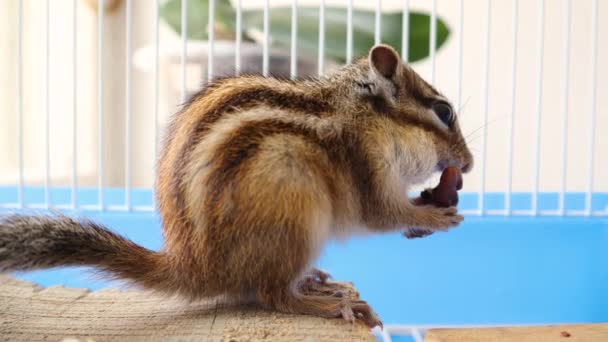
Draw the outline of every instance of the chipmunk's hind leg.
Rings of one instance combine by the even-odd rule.
[[[239,246],[247,245],[247,255],[242,255],[238,260],[247,260],[243,272],[244,277],[256,290],[258,302],[265,307],[282,312],[334,318],[342,317],[350,321],[358,319],[371,327],[381,324],[377,316],[368,304],[360,300],[355,290],[348,284],[329,282],[327,273],[309,268],[311,264],[318,255],[329,236],[329,229],[331,222],[328,200],[315,191],[293,182],[289,190],[278,188],[266,187],[264,196],[268,196],[278,203],[271,212],[265,206],[257,205],[248,206],[246,212],[255,212],[255,220],[247,224],[247,235]],[[248,201],[250,203],[259,203],[261,193],[257,193],[258,202]]]
[[[369,327],[382,326],[382,322],[369,304],[362,300],[345,297],[341,297],[305,294],[297,289],[295,290],[289,287],[280,289],[270,287],[261,290],[259,294],[259,298],[262,303],[280,312],[311,315],[330,318],[342,318],[353,323],[356,320],[360,320]]]
[[[358,298],[358,294],[349,284],[329,282],[321,273],[306,271],[311,263],[319,252],[319,237],[315,235],[323,228],[317,224],[328,224],[323,218],[316,218],[320,211],[314,210],[302,215],[295,221],[296,215],[278,225],[273,225],[270,230],[275,231],[276,245],[268,265],[258,265],[267,271],[266,277],[261,278],[257,287],[258,301],[264,306],[280,312],[311,315],[330,318],[343,318],[349,321],[360,320],[370,327],[382,324],[377,315],[368,304]]]
[[[337,285],[328,285],[326,273],[314,270],[307,272],[325,244],[332,236],[333,211],[327,172],[330,163],[322,149],[306,139],[284,134],[267,138],[260,146],[254,159],[242,169],[243,179],[236,184],[237,188],[230,197],[236,215],[230,219],[232,223],[230,248],[225,254],[230,255],[227,270],[241,270],[238,279],[256,293],[257,301],[264,307],[286,313],[302,314],[336,318],[343,317],[351,321],[360,319],[370,326],[378,325],[380,320],[366,302],[344,295],[331,295],[343,290]],[[225,237],[227,229],[225,225],[219,225]],[[305,288],[307,280],[317,287]]]

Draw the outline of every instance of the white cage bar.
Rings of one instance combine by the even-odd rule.
[[[513,0],[512,13],[512,48],[511,83],[511,93],[510,116],[508,123],[508,141],[507,164],[507,185],[505,193],[505,215],[511,215],[511,208],[513,180],[513,154],[515,114],[516,107],[517,75],[518,29],[518,0]]]
[[[380,0],[376,0],[375,17],[374,41],[375,44],[380,44],[382,40],[382,1]]]
[[[570,48],[571,0],[564,0],[564,15],[564,33],[563,31],[564,38],[563,57],[564,61],[563,78],[563,91],[562,95],[563,99],[562,107],[562,138],[561,151],[562,171],[558,210],[561,216],[565,216],[565,196],[567,184],[567,165],[568,157],[567,153],[568,139],[569,88],[570,58]]]
[[[437,28],[437,0],[432,0],[432,9],[430,19],[430,24],[429,51],[431,63],[431,73],[430,80],[431,84],[435,84],[435,74],[436,70],[435,65],[436,59],[435,54],[436,56],[436,50]]]
[[[51,68],[50,61],[51,47],[50,30],[51,26],[50,21],[50,13],[51,9],[50,4],[50,0],[46,0],[46,68],[45,81],[46,85],[45,90],[45,105],[46,109],[45,128],[45,162],[46,160],[45,169],[45,206],[47,209],[51,207],[51,180],[50,167],[51,169],[50,150],[51,139],[50,134],[50,123],[51,119],[50,112],[50,72]]]
[[[131,117],[132,113],[131,98],[132,96],[131,85],[132,45],[131,41],[132,11],[132,0],[126,0],[125,7],[126,25],[126,37],[125,41],[126,59],[125,63],[126,65],[125,86],[126,90],[125,99],[125,175],[125,207],[129,212],[131,209],[131,163],[132,158],[131,153]]]
[[[539,0],[538,19],[538,44],[537,63],[536,108],[536,119],[535,123],[536,141],[534,148],[534,168],[533,175],[534,179],[532,197],[532,211],[534,215],[538,215],[538,200],[540,176],[540,161],[541,129],[543,89],[544,49],[544,34],[545,0]]]
[[[209,0],[209,23],[207,28],[208,30],[208,57],[207,72],[208,70],[207,80],[209,83],[212,79],[214,74],[214,51],[215,29],[215,0]]]
[[[478,200],[478,210],[483,215],[485,211],[486,164],[487,160],[487,148],[488,116],[489,77],[490,49],[490,40],[491,18],[492,0],[486,0],[486,6],[485,21],[484,28],[485,32],[484,39],[483,79],[482,88],[483,93],[482,98],[482,113],[483,117],[482,126],[482,135],[481,158],[479,164],[481,169],[480,174],[480,188]]]
[[[187,78],[186,74],[187,68],[187,49],[188,45],[187,41],[188,27],[188,17],[187,12],[188,4],[188,0],[181,0],[181,38],[182,42],[181,61],[181,101],[183,104],[186,100],[187,94]]]
[[[320,0],[319,11],[319,26],[318,49],[318,75],[321,76],[324,74],[324,67],[325,45],[325,0]],[[296,18],[297,16],[297,9],[296,11]]]
[[[298,4],[297,0],[292,0],[291,15],[291,31],[290,54],[290,78],[293,80],[297,78],[298,71],[297,68],[297,39],[298,35],[297,12]]]
[[[17,131],[18,179],[17,208],[24,208],[24,163],[23,118],[24,114],[23,107],[23,2],[19,0],[18,7],[18,16],[17,39],[17,76],[16,80],[17,106]]]
[[[270,33],[270,5],[269,0],[264,0],[263,24],[263,29],[264,33],[263,42],[263,61],[262,72],[263,76],[269,76],[269,67]]]
[[[573,7],[581,5],[570,0],[559,2],[562,18],[557,21],[545,21],[545,14],[554,9],[555,3],[539,0],[530,3],[512,0],[504,43],[494,41],[501,33],[493,29],[503,18],[492,18],[493,9],[504,8],[504,3],[482,0],[470,4],[462,0],[451,6],[432,0],[414,8],[414,13],[428,15],[428,53],[422,62],[412,61],[412,68],[428,67],[428,82],[445,89],[444,67],[446,50],[452,49],[455,59],[451,90],[446,93],[460,113],[470,99],[480,106],[460,117],[466,130],[482,138],[476,150],[476,187],[466,188],[476,205],[462,209],[468,215],[563,216],[608,216],[608,208],[604,204],[605,180],[598,175],[607,173],[604,161],[597,157],[605,149],[603,139],[596,131],[604,130],[606,112],[599,103],[598,89],[603,89],[605,63],[600,57],[604,41],[599,23],[602,3],[596,0],[589,0],[590,8],[582,6],[587,17],[573,21]],[[105,51],[112,46],[106,26],[110,14],[102,1],[97,2],[95,21],[91,22],[96,38],[93,52],[92,81],[85,76],[87,68],[79,29],[88,20],[78,14],[86,9],[75,0],[67,7],[70,20],[72,55],[65,60],[59,61],[54,17],[61,14],[60,7],[47,0],[41,34],[45,40],[39,57],[45,67],[43,83],[45,87],[38,99],[28,97],[27,85],[29,37],[28,6],[21,0],[16,5],[15,52],[15,93],[15,127],[14,199],[6,201],[0,196],[0,208],[37,208],[127,211],[154,210],[154,205],[139,205],[136,200],[141,170],[133,164],[138,153],[140,120],[134,111],[141,106],[138,101],[141,71],[136,60],[142,21],[135,14],[141,3],[130,0],[124,0],[120,10],[124,11],[124,74],[108,77],[114,68],[105,68],[111,54]],[[200,46],[189,36],[188,27],[198,30],[188,10],[188,0],[180,0],[178,25],[182,32],[171,32],[177,52],[175,56],[175,74],[169,78],[167,44],[159,38],[165,36],[161,0],[155,0],[150,22],[150,93],[153,124],[153,154],[158,155],[159,121],[187,100],[190,73],[202,49],[206,59],[204,80],[209,81],[220,72],[224,50],[218,39],[225,39],[219,30],[224,20],[215,0],[208,1],[207,41]],[[234,0],[234,73],[238,75],[247,69],[245,57],[251,44],[257,44],[261,51],[261,74],[268,75],[275,66],[269,63],[284,54],[288,77],[294,80],[308,71],[297,68],[307,57],[299,45],[308,28],[299,16],[300,3],[296,0],[288,1],[285,7],[290,18],[290,41],[284,47],[279,44],[271,28],[273,9],[269,0],[259,0],[262,19],[261,32],[252,33],[245,15],[251,4]],[[400,10],[402,33],[397,42],[404,61],[417,54],[419,46],[410,46],[410,33],[417,33],[410,0],[379,0],[365,5],[349,0],[345,2],[345,49],[343,59],[347,64],[359,57],[360,11],[369,10],[375,23],[365,23],[373,35],[373,43],[388,42],[390,35],[382,36],[385,7]],[[58,135],[52,126],[59,115],[53,108],[53,101],[63,93],[54,88],[54,63],[71,63],[71,114],[67,123],[71,148],[64,150],[69,154],[65,184],[57,180],[61,165],[55,158]],[[548,106],[544,94],[552,85],[546,83],[548,73],[559,74],[559,113],[553,134],[559,137],[556,164],[562,169],[556,176],[555,185],[548,190],[543,178],[546,172],[543,158],[547,116],[543,112]],[[494,170],[491,158],[495,152],[491,125],[498,114],[493,113],[497,96],[492,85],[503,81],[509,91],[504,92],[505,114],[504,153],[502,188],[490,185]],[[574,77],[580,65],[587,65],[589,115],[584,117],[585,139],[568,139],[575,127],[569,123],[569,106],[573,104]],[[335,5],[318,0],[318,38],[315,75],[322,75],[333,68],[332,57],[328,52],[334,21],[332,9]],[[121,125],[124,129],[124,158],[119,158],[122,169],[117,186],[115,167],[107,144],[113,140],[114,123],[108,98],[115,93],[113,79],[123,79]],[[40,176],[31,176],[27,101],[35,101],[45,104],[41,119]],[[569,185],[576,172],[569,172],[568,149],[574,145],[584,153],[584,174],[577,188]],[[521,126],[528,123],[517,113],[523,110],[530,112],[531,144],[526,152],[516,145]],[[551,35],[559,35],[560,68],[553,67],[546,61],[551,41],[544,33],[551,28]],[[88,88],[93,92],[94,103],[91,108],[97,115],[92,132],[82,132],[80,127],[88,121],[84,97]],[[531,184],[523,189],[518,184],[521,154],[531,153],[530,173]],[[572,54],[577,30],[585,30],[590,37],[589,51]],[[517,56],[527,42],[517,36],[532,31],[535,42],[530,59]],[[508,52],[509,64],[505,72],[495,74],[496,48]],[[521,88],[530,85],[532,106],[522,109]],[[541,205],[543,197],[555,194],[557,204],[553,210]],[[176,103],[166,93],[166,83],[176,79]],[[84,204],[82,191],[95,190],[96,204]],[[93,174],[84,177],[87,153],[93,157]],[[469,21],[482,27],[479,38],[470,35]],[[94,140],[93,151],[87,151],[80,140],[89,136]],[[117,189],[121,190],[122,203],[111,200],[107,194]],[[481,75],[472,88],[468,83],[472,68]],[[530,199],[528,208],[515,204],[523,194]],[[62,189],[67,190],[69,201],[57,204]],[[533,63],[532,74],[522,74],[522,67]],[[441,36],[446,21],[452,40]],[[524,20],[524,10],[533,17],[533,27]],[[497,197],[493,192],[497,192],[502,208],[490,205]],[[476,120],[482,124],[478,132],[469,126]],[[467,60],[473,54],[481,63],[473,65]],[[31,201],[29,193],[40,193],[39,200]],[[576,208],[571,205],[574,197],[581,198]],[[588,17],[590,25],[580,25]],[[475,43],[480,49],[468,49]]]
[[[463,77],[463,56],[464,50],[463,46],[464,38],[464,0],[460,0],[459,4],[458,25],[458,72],[457,79],[458,79],[457,88],[458,88],[456,97],[458,114],[461,118],[463,114],[462,110],[463,108],[462,99],[462,91],[463,83],[462,85]]]
[[[349,64],[352,62],[353,56],[353,0],[348,0],[347,11],[347,23],[346,50],[347,48],[346,55],[346,63]]]
[[[105,210],[104,199],[104,175],[105,167],[104,156],[105,146],[104,99],[104,53],[104,15],[105,10],[103,1],[99,1],[97,11],[98,15],[97,36],[98,52],[97,50],[98,66],[98,94],[97,92],[98,100],[98,154],[98,205],[100,210]]]
[[[409,61],[409,21],[410,17],[409,10],[409,0],[403,0],[402,13],[402,30],[403,32],[401,42],[402,45],[401,56],[404,61],[407,62]]]
[[[155,0],[154,19],[154,64],[153,68],[154,98],[153,110],[154,114],[153,116],[154,120],[153,150],[154,156],[158,156],[159,134],[159,129],[158,125],[159,117],[159,95],[160,91],[159,86],[159,74],[160,52],[160,0]],[[153,208],[156,208],[156,197],[153,191],[152,198]],[[156,180],[156,171],[153,176]]]
[[[72,39],[73,55],[72,54],[73,62],[73,77],[72,81],[73,85],[72,104],[73,115],[72,124],[72,167],[71,200],[71,209],[75,211],[78,207],[78,128],[78,102],[77,98],[78,92],[77,88],[78,64],[77,42],[78,34],[77,36],[78,28],[78,0],[73,0],[72,8],[73,12],[73,23],[72,27],[73,31]]]
[[[591,86],[590,117],[588,141],[589,150],[588,159],[588,171],[587,186],[585,196],[585,216],[590,216],[592,212],[592,197],[594,181],[595,139],[595,133],[596,129],[595,125],[596,121],[597,103],[597,80],[598,28],[598,0],[592,0],[592,9],[591,32],[592,36],[591,59]]]
[[[242,34],[242,0],[237,0],[236,11],[235,34],[235,75],[240,75],[241,71],[241,56]],[[293,55],[293,50],[292,53]]]

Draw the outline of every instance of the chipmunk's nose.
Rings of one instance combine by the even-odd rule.
[[[472,170],[473,166],[473,162],[471,159],[471,161],[464,163],[465,164],[461,167],[461,171],[464,173],[467,173]]]

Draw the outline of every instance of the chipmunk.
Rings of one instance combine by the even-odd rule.
[[[472,168],[473,158],[462,135],[454,110],[446,98],[420,77],[389,45],[376,45],[367,57],[318,79],[296,81],[250,76],[227,78],[214,81],[192,97],[170,123],[158,163],[156,190],[165,238],[164,248],[157,252],[142,247],[96,223],[62,216],[35,216],[13,215],[0,219],[0,271],[19,271],[71,265],[90,265],[112,276],[147,288],[193,300],[220,295],[253,299],[261,306],[283,312],[360,320],[371,327],[382,324],[377,315],[357,294],[348,296],[349,284],[329,281],[329,275],[311,266],[328,240],[347,237],[360,231],[375,232],[406,231],[411,228],[417,236],[456,227],[463,219],[455,207],[444,208],[431,205],[416,205],[407,197],[408,189],[447,167],[456,167],[466,173]]]

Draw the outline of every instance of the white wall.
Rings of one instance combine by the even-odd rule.
[[[486,190],[503,191],[506,185],[507,133],[511,103],[511,27],[512,1],[492,1],[491,58],[489,80],[487,173]],[[72,0],[51,0],[51,77],[50,81],[51,153],[53,183],[67,185],[70,181],[72,157],[71,149],[72,91]],[[588,144],[591,84],[591,0],[572,1],[571,58],[569,104],[568,191],[584,191],[588,178]],[[24,0],[24,95],[26,175],[29,183],[41,184],[44,178],[45,96],[45,9],[43,0]],[[537,60],[538,48],[538,1],[519,1],[519,43],[515,122],[514,191],[530,191],[533,183],[535,133]],[[563,98],[563,1],[546,1],[540,172],[541,190],[556,191],[561,183],[561,121]],[[107,185],[122,186],[124,177],[125,52],[124,47],[124,6],[116,12],[108,15],[105,20],[104,91]],[[82,185],[95,185],[97,164],[97,38],[96,13],[80,1],[78,16],[78,164]],[[4,91],[0,93],[0,183],[15,184],[17,179],[16,128],[16,0],[0,1],[0,85]],[[461,113],[465,133],[473,132],[482,125],[485,0],[466,0],[464,13],[463,98],[465,104]],[[153,118],[154,92],[152,69],[133,67],[133,136],[133,185],[148,187],[152,185],[154,126]],[[600,0],[598,41],[596,149],[595,158],[595,191],[608,191],[608,158],[603,158],[608,148],[608,98],[608,46],[605,42],[608,31],[608,6]],[[457,104],[458,76],[458,47],[459,1],[438,0],[438,12],[453,30],[447,45],[438,52],[436,62],[436,85]],[[138,49],[153,45],[154,13],[150,0],[133,0],[133,48]],[[179,68],[166,61],[161,66],[161,96],[159,100],[162,119],[177,110],[179,102]],[[179,54],[178,37],[164,25],[161,29],[161,50]],[[480,189],[479,157],[477,167],[465,180],[467,191]],[[383,10],[398,10],[403,2],[399,0],[383,0]],[[410,0],[412,9],[430,10],[430,1]],[[428,60],[414,66],[425,77],[430,76],[430,64]],[[189,70],[190,84],[196,84],[200,75],[196,65]],[[356,6],[374,9],[375,1],[355,1]],[[482,140],[481,136],[472,142],[472,149],[479,155]],[[270,2],[274,5],[291,5],[291,0]],[[298,0],[301,5],[319,3],[311,0]],[[247,6],[259,6],[262,0],[247,2]],[[328,5],[340,5],[346,1],[328,1]],[[144,61],[151,56],[142,54]],[[480,136],[481,130],[471,136]]]

